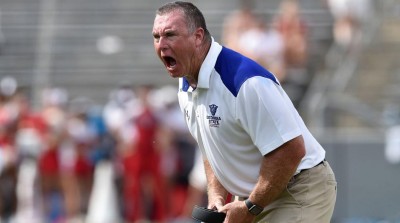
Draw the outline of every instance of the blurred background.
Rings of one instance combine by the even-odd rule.
[[[196,146],[188,132],[176,101],[177,80],[170,78],[154,52],[151,33],[156,8],[168,1],[108,0],[0,0],[0,223],[56,223],[191,222],[190,215],[193,204],[206,204],[204,178],[197,160]],[[256,60],[277,76],[312,132],[327,150],[327,158],[335,172],[338,182],[338,197],[332,223],[391,223],[400,221],[400,0],[224,0],[214,1],[193,1],[203,11],[209,29],[215,40]]]

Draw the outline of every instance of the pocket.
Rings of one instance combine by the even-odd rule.
[[[337,187],[337,183],[335,175],[329,164],[326,164],[326,169],[328,173],[327,172],[326,179],[327,183],[325,184],[329,187],[334,187],[336,191]]]
[[[327,187],[326,189],[328,190],[333,187],[336,192],[337,188],[337,182],[335,178],[334,174],[330,174],[328,175],[327,184],[326,182]]]
[[[308,202],[308,196],[310,189],[310,175],[309,171],[305,171],[294,177],[293,182],[289,183],[286,189],[290,196],[300,205],[306,205]]]

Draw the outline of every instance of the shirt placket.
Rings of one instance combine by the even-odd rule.
[[[200,138],[204,135],[204,124],[203,124],[201,119],[202,115],[201,116],[201,111],[198,105],[200,104],[200,96],[197,90],[196,92],[193,92],[192,101],[193,99],[193,117],[196,123],[197,133],[197,137]]]

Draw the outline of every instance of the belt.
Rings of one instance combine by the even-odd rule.
[[[299,174],[303,172],[318,166],[322,164],[327,160],[325,159],[324,158],[321,162],[314,166],[310,168],[306,169],[299,170],[301,171],[297,174]]]

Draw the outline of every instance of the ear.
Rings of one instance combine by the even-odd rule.
[[[205,33],[203,28],[200,28],[199,26],[195,32],[195,43],[196,47],[201,46],[203,42]]]

